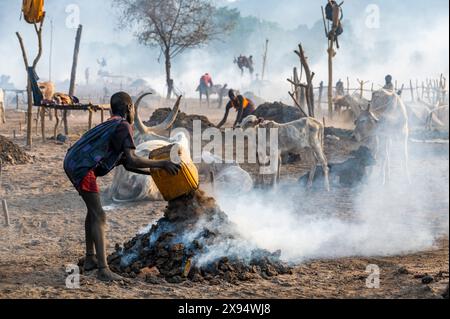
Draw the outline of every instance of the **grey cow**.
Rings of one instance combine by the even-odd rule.
[[[324,151],[324,128],[323,124],[313,118],[304,118],[285,124],[280,124],[273,121],[265,121],[254,116],[250,115],[243,120],[240,127],[244,130],[261,128],[278,130],[278,165],[276,173],[276,181],[280,182],[281,155],[286,153],[297,154],[306,149],[311,151],[312,164],[308,181],[308,187],[312,186],[317,164],[317,160],[322,165],[324,176],[324,182],[326,190],[330,190],[328,173],[329,173],[328,163]]]
[[[384,185],[390,178],[391,163],[390,162],[392,145],[394,141],[401,148],[403,156],[402,165],[407,182],[410,183],[408,142],[409,136],[409,122],[406,107],[399,95],[393,91],[382,89],[373,93],[372,100],[370,106],[367,110],[363,110],[357,120],[355,121],[356,127],[353,134],[358,142],[365,141],[375,138],[376,142],[376,147],[375,154],[379,153],[382,167],[382,181]]]

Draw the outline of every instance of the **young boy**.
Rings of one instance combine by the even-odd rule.
[[[122,165],[128,170],[140,174],[150,174],[140,169],[156,168],[163,169],[174,175],[178,173],[180,166],[169,161],[154,161],[136,156],[132,130],[135,114],[131,97],[126,93],[120,92],[112,95],[111,102],[112,118],[86,133],[68,152],[64,161],[64,168],[67,175],[81,196],[87,207],[87,215],[85,223],[86,247],[86,256],[84,268],[87,272],[98,268],[98,279],[105,281],[113,281],[123,279],[109,270],[106,258],[106,249],[105,230],[106,216],[101,204],[96,178],[108,174],[115,166]]]

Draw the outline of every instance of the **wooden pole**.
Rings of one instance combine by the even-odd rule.
[[[32,98],[31,83],[28,72],[29,63],[22,37],[21,36],[17,31],[16,35],[19,41],[25,66],[25,69],[27,73],[27,102],[28,106],[27,108],[27,112],[25,115],[27,126],[27,139],[26,145],[31,148],[32,146],[32,115],[33,105]]]
[[[55,109],[55,116],[56,122],[54,128],[54,138],[55,142],[57,138],[57,133],[60,122],[60,120],[59,116],[58,111],[59,110]]]
[[[5,221],[5,226],[9,227],[10,225],[10,219],[8,207],[6,200],[2,200],[2,205]]]
[[[83,26],[79,25],[76,36],[75,43],[73,59],[70,84],[69,90],[69,94],[70,96],[74,96],[75,92],[76,80],[76,73],[77,69],[79,52]],[[69,135],[69,129],[67,117],[68,113],[66,109],[63,112],[63,119],[65,135]]]
[[[350,81],[348,76],[347,79],[347,95],[350,95]]]
[[[333,34],[332,36],[331,34],[331,39],[328,40],[328,108],[329,118],[332,119],[333,117],[333,59],[336,53],[333,46],[334,40]]]
[[[46,140],[45,131],[45,108],[43,107],[41,107],[41,130],[42,140],[44,144]]]
[[[89,112],[88,129],[90,130],[92,128],[93,120],[93,111],[91,109],[87,112]]]
[[[19,32],[16,32],[16,35],[19,41],[27,74],[27,102],[28,106],[27,113],[27,146],[31,148],[32,146],[32,121],[33,105],[33,101],[31,85],[31,81],[29,77],[28,69],[29,65],[23,40]],[[45,19],[45,15],[39,25],[34,24],[34,28],[38,39],[38,51],[37,55],[34,60],[32,66],[33,70],[35,70],[38,63],[42,55],[42,32],[43,26]]]
[[[50,44],[49,61],[49,81],[52,81],[52,70],[53,52],[53,20],[51,20],[50,23]],[[51,115],[51,112],[50,113]]]
[[[263,64],[262,71],[261,80],[265,80],[264,79],[266,71],[267,58],[268,50],[269,39],[266,39],[264,52],[263,59]]]
[[[301,44],[299,44],[299,50],[294,52],[299,56],[302,67],[305,71],[306,81],[307,79],[307,85],[305,88],[306,94],[305,92],[306,98],[306,100],[308,108],[308,112],[310,117],[314,117],[315,115],[315,110],[314,112],[315,107],[314,102],[314,90],[313,83],[314,73],[312,72],[311,71],[305,54],[303,48]]]
[[[357,79],[358,82],[360,86],[360,98],[362,99],[364,96],[364,85],[369,82],[367,80],[365,83],[365,81]]]
[[[412,82],[412,80],[410,80],[410,87],[411,97],[411,101],[413,101],[414,103],[415,99],[414,94],[414,90]]]
[[[294,80],[293,90],[295,97],[298,103],[303,107],[304,107],[304,103],[303,105],[302,102],[301,89],[299,85],[300,83],[300,79],[298,73],[298,71],[296,67],[294,67],[293,72],[293,82]]]

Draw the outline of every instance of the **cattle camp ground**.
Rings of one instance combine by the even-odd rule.
[[[291,4],[292,8],[314,6],[320,32],[305,25],[305,32],[291,33],[281,20],[276,27],[266,18],[258,18],[251,37],[242,31],[242,20],[222,27],[221,41],[198,40],[199,47],[178,49],[174,59],[137,41],[130,29],[117,31],[110,24],[100,27],[88,18],[66,30],[58,16],[68,8],[47,0],[43,9],[47,14],[39,17],[39,10],[22,14],[37,14],[33,23],[12,18],[9,38],[0,40],[0,50],[6,42],[16,53],[5,60],[16,68],[0,67],[0,299],[429,299],[448,298],[449,275],[448,266],[449,169],[448,42],[439,65],[413,54],[411,60],[421,72],[408,72],[378,57],[368,69],[346,62],[356,45],[346,35],[346,23],[327,19],[327,0],[323,6],[307,3]],[[119,91],[128,92],[137,115],[131,127],[138,157],[166,158],[175,144],[183,161],[182,170],[175,178],[154,169],[149,176],[136,174],[121,166],[97,180],[106,221],[106,246],[108,267],[123,279],[112,283],[99,280],[96,269],[84,269],[86,206],[66,175],[63,165],[67,153],[85,133],[109,120],[111,116],[110,96]],[[239,19],[247,18],[240,1],[227,3],[228,9],[218,9],[209,1],[198,1],[224,20],[230,18],[228,10],[243,10]],[[350,18],[365,8],[350,3],[335,4],[334,10],[348,10]],[[208,70],[212,86],[204,88],[199,80]],[[103,8],[80,1],[81,12]],[[0,4],[21,14],[21,0],[13,5]],[[253,106],[254,110],[235,124],[236,116]],[[105,34],[105,43],[92,34],[96,27]],[[228,108],[232,107],[224,126],[217,128]],[[229,90],[233,89],[239,97],[230,104]],[[62,39],[70,43],[70,49],[58,49]],[[265,0],[281,8],[286,4]],[[239,47],[232,41],[243,38]],[[111,0],[123,6],[125,1]]]

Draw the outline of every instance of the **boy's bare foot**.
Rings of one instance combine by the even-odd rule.
[[[97,257],[94,255],[87,255],[85,258],[83,269],[88,272],[98,268],[98,264]]]
[[[99,268],[97,274],[97,278],[98,280],[106,282],[122,281],[126,280],[124,278],[114,273],[108,268]]]

